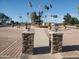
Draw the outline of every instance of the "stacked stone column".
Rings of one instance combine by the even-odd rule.
[[[53,37],[52,42],[53,40],[52,45],[52,53],[57,53],[62,52],[62,44],[63,34],[61,33],[53,33],[52,35]]]
[[[23,44],[22,53],[27,54],[33,54],[34,42],[34,32],[29,31],[25,31],[27,32],[22,33],[23,40]]]

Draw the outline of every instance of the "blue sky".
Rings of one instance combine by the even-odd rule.
[[[39,12],[37,11],[42,10],[44,11],[44,14],[42,15],[46,15],[50,16],[51,14],[54,15],[58,15],[58,18],[56,19],[49,17],[45,18],[41,18],[45,21],[43,22],[51,22],[49,21],[56,22],[62,22],[63,20],[63,16],[67,14],[65,13],[70,13],[73,17],[77,17],[79,20],[79,13],[78,15],[77,5],[79,4],[79,0],[4,0],[0,0],[0,12],[4,13],[9,16],[15,21],[25,22],[29,22],[30,20],[31,19],[27,16],[27,12],[31,12],[30,13],[33,11]],[[52,8],[48,11],[47,12],[44,8],[44,5],[47,4],[49,5],[51,3],[52,4]],[[31,8],[27,6],[28,2],[29,1],[31,1],[33,5],[33,7]],[[19,15],[20,16],[24,17],[21,19],[19,19]]]

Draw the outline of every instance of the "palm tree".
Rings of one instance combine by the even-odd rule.
[[[27,12],[27,16],[29,16],[29,12]]]
[[[6,16],[2,13],[0,13],[0,20],[2,24],[4,22],[4,18]]]
[[[12,26],[13,28],[15,23],[13,20],[12,20],[10,23]]]
[[[0,13],[0,21],[2,24],[6,24],[5,23],[10,21],[11,18],[10,17],[5,15],[4,13]]]

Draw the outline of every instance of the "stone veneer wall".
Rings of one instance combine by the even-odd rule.
[[[52,46],[52,53],[55,53],[62,52],[62,46],[63,34],[61,33],[53,33],[53,37],[52,41],[53,39]]]
[[[23,40],[23,44],[22,53],[27,54],[33,54],[34,42],[34,33],[27,31],[29,32],[26,32],[22,34]]]

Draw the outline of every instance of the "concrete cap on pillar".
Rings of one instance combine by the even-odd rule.
[[[34,32],[35,34],[34,29],[29,30],[31,31],[26,30],[21,33],[23,34],[34,34]]]
[[[64,34],[61,32],[52,32],[52,34]]]

